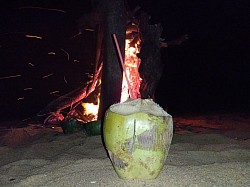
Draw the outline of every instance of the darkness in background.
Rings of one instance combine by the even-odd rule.
[[[1,91],[0,96],[0,107],[1,113],[0,118],[6,120],[12,120],[18,118],[23,119],[34,116],[50,102],[56,99],[59,95],[63,95],[81,86],[84,86],[88,78],[87,73],[92,72],[94,67],[93,63],[94,47],[93,43],[94,37],[93,32],[83,32],[83,34],[76,37],[72,37],[78,33],[77,21],[82,14],[90,11],[90,3],[86,1],[74,1],[74,3],[69,3],[58,1],[54,1],[50,3],[42,1],[13,1],[6,1],[1,8],[1,14],[0,23],[1,27],[0,36],[0,61],[1,77],[12,75],[23,75],[20,77],[0,80],[0,87]],[[42,40],[24,37],[26,34],[44,37]],[[58,11],[46,10],[40,9],[35,7],[39,7],[47,9],[55,9],[64,10],[66,13]],[[45,78],[41,77],[52,74],[52,76]],[[49,94],[55,91],[60,91],[59,93]],[[24,88],[32,88],[32,90],[24,90]],[[24,97],[24,99],[19,100],[17,99]],[[24,8],[26,7],[33,7],[35,8]],[[47,54],[51,52],[56,54]],[[67,54],[69,54],[69,61]]]
[[[152,24],[160,22],[164,29],[162,37],[171,40],[183,34],[188,34],[190,39],[181,45],[162,49],[162,60],[165,65],[164,74],[160,82],[156,95],[157,102],[162,106],[167,108],[168,112],[174,115],[186,113],[229,111],[249,111],[250,101],[249,97],[250,91],[250,36],[250,6],[244,0],[216,0],[207,1],[173,0],[161,1],[129,0],[131,7],[139,5],[152,16],[151,20]],[[90,1],[77,1],[52,1],[48,2],[40,1],[6,1],[1,7],[0,28],[0,77],[21,74],[22,77],[0,80],[0,119],[9,120],[16,118],[25,118],[34,115],[57,96],[48,94],[53,91],[59,90],[60,94],[64,94],[84,84],[87,78],[87,73],[93,70],[93,59],[94,47],[92,40],[95,36],[90,32],[86,32],[78,37],[70,38],[78,32],[76,20],[91,9]],[[60,9],[66,11],[65,13],[35,9],[17,9],[26,6]],[[43,40],[24,38],[25,34],[42,36]],[[40,77],[54,72],[53,76],[44,79]],[[70,56],[69,62],[63,50],[67,51]],[[23,91],[27,87],[33,87],[31,91]],[[52,51],[57,55],[48,55]],[[26,98],[18,101],[18,97]],[[63,81],[66,76],[67,84]],[[79,64],[73,60],[80,60]],[[29,63],[35,64],[33,68]]]
[[[165,65],[164,74],[158,88],[156,95],[157,102],[167,109],[171,114],[214,112],[223,112],[248,111],[250,107],[250,39],[249,35],[250,29],[250,4],[243,0],[236,1],[232,0],[213,0],[209,1],[189,0],[147,1],[136,1],[142,5],[144,9],[152,15],[152,23],[162,23],[164,29],[162,37],[171,40],[183,34],[188,34],[190,39],[181,45],[162,49],[162,58]]]

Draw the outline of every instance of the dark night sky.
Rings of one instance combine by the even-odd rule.
[[[132,6],[139,5],[152,16],[152,23],[162,23],[164,29],[162,37],[170,40],[183,34],[189,34],[189,40],[179,46],[162,49],[162,59],[165,66],[164,73],[156,94],[157,103],[168,109],[169,113],[176,114],[195,112],[246,111],[250,108],[250,35],[250,7],[247,0],[212,0],[208,1],[192,0],[172,0],[158,1],[132,0],[128,1]],[[60,89],[61,93],[65,93],[79,86],[86,77],[85,73],[89,71],[92,67],[85,64],[90,64],[92,58],[87,55],[81,56],[94,46],[86,39],[93,37],[89,32],[77,39],[70,39],[77,31],[76,20],[84,13],[90,9],[90,4],[86,1],[51,1],[47,4],[43,1],[6,1],[1,8],[0,29],[0,62],[1,70],[0,77],[22,74],[22,77],[7,79],[0,79],[1,120],[10,116],[24,118],[34,114],[56,97],[47,93]],[[26,6],[60,9],[66,11],[66,13],[33,9],[17,9]],[[25,34],[30,34],[43,36],[43,40],[35,40],[24,38]],[[51,73],[55,74],[49,79],[41,79],[41,77]],[[23,91],[24,87],[33,87],[31,92]],[[71,61],[67,61],[67,56],[63,50],[69,52]],[[64,75],[68,80],[67,85],[63,80]],[[17,101],[18,97],[25,97],[25,99]],[[57,55],[47,55],[51,51]],[[73,59],[81,61],[73,64]],[[29,63],[35,64],[34,68]]]

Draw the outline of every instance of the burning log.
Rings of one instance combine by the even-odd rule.
[[[82,16],[79,21],[79,27],[80,31],[76,36],[81,35],[83,30],[94,31],[95,33],[95,70],[93,79],[90,83],[83,87],[82,86],[58,98],[47,105],[44,109],[40,111],[37,115],[39,117],[47,116],[43,123],[58,123],[67,118],[75,117],[84,121],[90,121],[88,116],[83,115],[85,110],[81,104],[82,100],[89,96],[99,85],[98,85],[101,78],[102,68],[103,64],[102,63],[103,59],[102,55],[103,39],[103,14],[102,16],[103,8],[103,0],[96,5],[95,4],[93,10],[89,13]],[[64,110],[70,108],[69,112],[65,115],[62,114],[63,109]]]
[[[91,116],[85,116],[84,110],[83,101],[92,91],[96,89],[97,83],[101,78],[101,87],[100,104],[98,114],[98,118],[102,119],[107,108],[111,105],[126,100],[129,96],[135,98],[153,98],[159,81],[162,75],[163,65],[161,61],[161,47],[167,47],[170,45],[179,45],[187,39],[187,34],[175,40],[166,42],[160,37],[163,30],[161,24],[149,25],[150,16],[143,12],[138,12],[141,7],[136,7],[133,11],[128,11],[126,16],[125,5],[123,0],[101,0],[93,11],[80,19],[80,35],[82,30],[95,31],[95,40],[96,50],[95,57],[96,71],[92,83],[84,87],[81,87],[53,101],[43,110],[37,116],[49,115],[44,122],[62,121],[66,117],[61,114],[63,110],[70,107],[70,111],[67,113],[66,118],[77,118],[82,121],[90,121],[97,118]],[[114,34],[117,36],[119,45],[121,49],[120,58],[124,59],[125,54],[124,66],[122,69],[119,63],[119,60],[112,36]],[[123,72],[129,72],[126,80],[122,74],[127,74]],[[128,90],[129,84],[131,87],[129,92]],[[102,70],[102,79],[101,76],[101,68]],[[103,61],[103,69],[101,66]],[[126,41],[126,49],[125,46],[125,39]]]
[[[154,99],[154,95],[159,81],[161,77],[164,66],[161,60],[161,50],[160,52],[161,47],[167,47],[170,45],[179,45],[183,42],[189,38],[186,34],[175,40],[166,42],[161,38],[161,34],[163,30],[161,24],[149,25],[149,21],[151,17],[146,13],[140,13],[138,20],[138,26],[140,34],[141,44],[140,43],[141,48],[138,56],[141,60],[139,71],[142,81],[140,86],[140,90],[141,98],[145,99],[150,98]]]
[[[67,108],[71,107],[71,110],[75,108],[79,103],[81,101],[85,98],[89,96],[95,89],[101,76],[102,64],[100,66],[95,73],[95,75],[92,80],[90,84],[88,84],[84,87],[80,87],[76,89],[65,95],[61,96],[47,105],[46,107],[37,114],[37,117],[42,117],[47,116],[45,120],[44,121],[45,125],[47,123],[57,123],[63,120],[64,116],[62,115],[62,111]]]
[[[144,24],[139,25],[140,31],[142,34],[142,41],[140,53],[138,55],[141,60],[141,63],[139,68],[139,72],[142,79],[141,85],[140,86],[140,90],[141,96],[143,99],[150,98],[154,98],[154,94],[157,87],[157,85],[161,77],[163,69],[163,65],[161,60],[160,43],[160,39],[162,31],[163,30],[161,25],[159,24],[153,25],[149,25],[146,23],[142,23]]]

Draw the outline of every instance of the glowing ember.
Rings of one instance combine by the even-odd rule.
[[[132,95],[136,97],[136,98],[140,98],[140,94],[139,90],[141,81],[138,70],[140,64],[140,60],[137,56],[137,55],[139,52],[139,44],[135,44],[135,46],[130,46],[130,40],[128,39],[126,40],[125,53],[125,62],[124,60],[127,75],[132,89]],[[124,73],[123,74],[122,90],[121,97],[121,103],[129,98],[129,91],[127,81],[126,81]]]
[[[98,102],[97,104],[91,103],[84,103],[80,104],[82,105],[84,109],[84,113],[83,114],[87,116],[91,116],[91,121],[97,120],[99,107],[100,98],[100,94],[98,94]]]

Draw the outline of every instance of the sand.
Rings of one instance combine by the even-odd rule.
[[[250,121],[247,115],[222,115],[202,116],[179,117],[175,119],[177,126],[166,163],[158,178],[153,180],[123,180],[118,178],[107,155],[101,140],[101,136],[95,136],[89,137],[83,132],[69,135],[65,135],[57,128],[45,128],[38,124],[30,124],[26,127],[9,129],[1,132],[0,161],[0,186],[26,186],[46,186],[50,187],[57,186],[82,186],[86,187],[105,186],[134,186],[138,187],[143,186],[153,186],[157,187],[164,186],[172,187],[185,186],[250,186]]]

